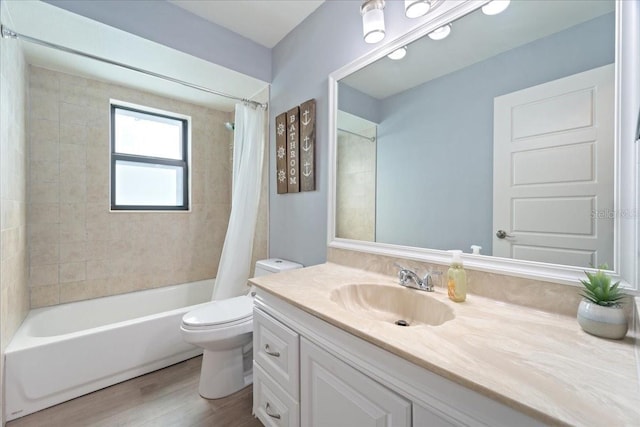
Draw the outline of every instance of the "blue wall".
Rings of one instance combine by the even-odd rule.
[[[274,122],[276,115],[311,98],[315,98],[317,103],[316,116],[317,127],[316,164],[316,191],[297,194],[276,195],[275,168],[275,133],[272,126],[270,133],[270,255],[293,260],[306,265],[312,265],[324,262],[326,258],[327,232],[328,120],[328,75],[375,49],[377,45],[368,45],[363,41],[361,16],[359,10],[361,2],[331,0],[325,2],[311,15],[273,48],[272,62],[273,66],[270,111],[270,123]],[[386,41],[395,38],[424,23],[427,18],[409,19],[404,16],[403,1],[387,1],[385,9]]]
[[[614,62],[615,44],[615,16],[611,13],[514,49],[386,99],[381,104],[383,119],[378,128],[377,241],[381,242],[441,249],[461,249],[468,252],[471,244],[481,244],[484,254],[491,254],[493,230],[492,216],[493,186],[493,98],[498,96]]]

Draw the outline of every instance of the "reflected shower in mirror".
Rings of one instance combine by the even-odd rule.
[[[336,182],[336,237],[440,250],[461,249],[469,253],[471,245],[481,246],[481,254],[581,267],[614,264],[614,218],[606,214],[614,210],[614,119],[615,1],[533,1],[515,2],[501,15],[487,16],[477,10],[454,23],[450,36],[437,42],[425,36],[407,46],[407,56],[396,62],[384,57],[339,81],[337,127],[356,133],[371,132],[377,137],[374,142],[338,131]]]

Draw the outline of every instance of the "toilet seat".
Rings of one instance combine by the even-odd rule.
[[[251,321],[253,314],[253,298],[246,296],[241,296],[219,301],[213,301],[184,315],[182,321],[183,328],[188,329],[212,329],[223,328]]]

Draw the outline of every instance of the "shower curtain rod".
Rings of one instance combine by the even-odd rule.
[[[356,136],[358,136],[365,139],[372,141],[370,142],[374,142],[376,141],[376,137],[370,137],[354,132],[345,129],[339,128],[338,127],[338,131],[340,131]]]
[[[70,48],[18,33],[0,24],[1,36],[5,38],[20,39],[29,42],[80,56],[134,71],[154,77],[162,79],[191,88],[219,96],[244,102],[257,107],[267,108],[267,104],[231,95],[164,75],[122,63]]]

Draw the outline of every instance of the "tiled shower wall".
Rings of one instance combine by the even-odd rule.
[[[341,238],[369,241],[375,241],[376,205],[376,142],[359,136],[338,131],[338,146],[336,202],[336,235]],[[362,135],[369,137],[376,137],[376,129],[372,128],[360,131]]]
[[[169,99],[132,89],[31,66],[29,71],[30,85],[30,156],[29,239],[31,304],[32,308],[215,277],[227,227],[230,208],[232,133],[225,128],[224,123],[233,120],[232,114]],[[109,189],[109,98],[192,116],[191,212],[110,212]]]
[[[11,39],[0,38],[0,202],[1,209],[0,222],[1,237],[0,254],[1,263],[0,270],[0,425],[4,425],[3,404],[3,395],[4,351],[29,309],[27,280],[26,221],[26,132],[27,66],[18,42]],[[11,20],[7,13],[5,1],[0,6],[0,15],[2,23],[11,26]]]

